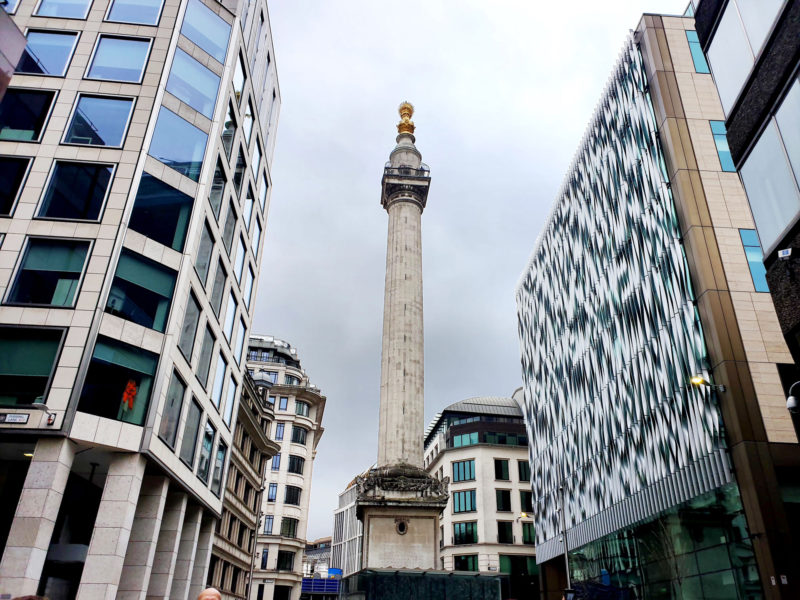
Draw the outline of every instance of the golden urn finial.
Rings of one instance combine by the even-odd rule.
[[[413,115],[414,109],[413,105],[406,101],[401,103],[398,109],[401,119],[397,126],[399,135],[404,133],[413,134],[416,127],[410,117]]]

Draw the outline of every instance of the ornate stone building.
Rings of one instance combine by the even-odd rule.
[[[246,366],[254,378],[269,381],[272,385],[267,397],[268,404],[274,412],[275,418],[270,434],[271,439],[279,446],[279,451],[267,467],[264,492],[261,497],[262,522],[257,541],[253,584],[251,600],[298,600],[301,592],[303,552],[305,548],[314,459],[319,441],[324,431],[322,424],[326,399],[303,370],[296,349],[286,342],[271,336],[250,336]]]

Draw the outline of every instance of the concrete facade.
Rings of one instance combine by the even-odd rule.
[[[37,356],[40,363],[2,362],[1,375],[0,467],[5,485],[0,531],[10,531],[0,562],[0,594],[43,594],[52,599],[183,597],[206,584],[211,532],[221,512],[244,369],[243,351],[252,319],[270,196],[270,172],[280,100],[266,2],[224,4],[195,0],[131,3],[121,0],[89,0],[72,4],[16,1],[11,19],[28,35],[28,49],[1,104],[6,117],[23,105],[39,112],[36,127],[14,117],[0,124],[0,160],[17,174],[9,183],[12,203],[0,207],[0,344],[4,356]],[[63,68],[38,59],[36,34],[72,36],[75,44],[63,52]],[[128,51],[106,50],[119,43],[129,44]],[[50,257],[50,268],[42,268],[41,254]]]
[[[267,381],[272,384],[267,395],[268,405],[274,412],[275,419],[269,432],[271,440],[277,444],[279,451],[266,467],[263,492],[260,498],[262,519],[258,534],[254,565],[253,585],[250,594],[250,600],[299,600],[302,577],[302,557],[305,545],[314,461],[318,445],[324,431],[322,427],[326,398],[310,379],[303,369],[296,349],[286,342],[270,336],[255,335],[250,337],[247,356],[247,367],[255,381]]]

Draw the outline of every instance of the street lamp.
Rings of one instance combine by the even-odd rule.
[[[696,387],[705,386],[709,386],[712,390],[720,392],[725,392],[727,388],[723,385],[715,385],[710,383],[703,375],[699,374],[695,374],[690,378],[690,382]]]
[[[788,395],[786,404],[788,412],[795,414],[800,414],[800,407],[797,398],[793,395],[794,387],[800,385],[800,381],[797,381],[791,385],[789,389],[789,395]]]
[[[564,591],[564,599],[570,599],[574,597],[574,590],[571,589],[571,582],[568,552],[568,547],[565,514],[565,503],[564,496],[565,492],[563,483],[559,486],[561,505],[561,518],[562,534],[566,574],[567,587]]]

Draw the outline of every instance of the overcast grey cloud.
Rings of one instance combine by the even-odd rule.
[[[414,104],[417,145],[431,169],[432,184],[422,226],[425,309],[426,420],[450,403],[475,395],[510,395],[521,383],[513,291],[625,38],[644,12],[682,13],[688,0],[479,1],[271,0],[270,12],[282,102],[273,170],[273,185],[254,331],[283,338],[297,347],[305,370],[328,397],[322,437],[314,467],[308,539],[331,535],[337,496],[350,479],[376,460],[382,315],[387,217],[379,202],[382,169],[395,142],[398,103],[406,99]]]

